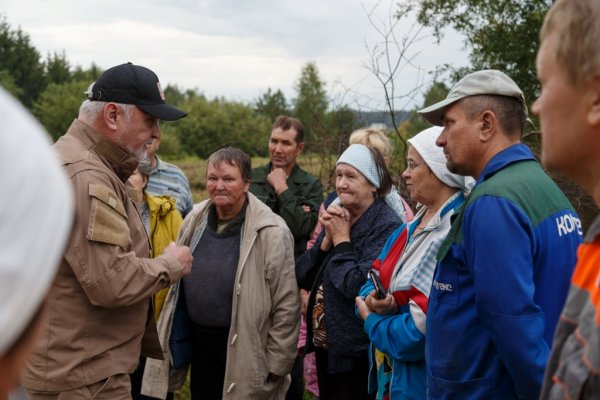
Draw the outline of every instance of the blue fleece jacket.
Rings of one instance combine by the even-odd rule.
[[[454,221],[449,234],[438,253],[438,263],[430,296],[427,317],[426,360],[428,376],[428,397],[432,399],[511,399],[518,398],[537,399],[555,327],[566,297],[575,260],[577,247],[581,241],[581,224],[568,200],[535,160],[529,149],[524,144],[516,144],[496,154],[485,167],[465,205]]]
[[[382,399],[386,391],[385,386],[389,383],[390,399],[422,400],[426,398],[425,336],[422,332],[425,326],[417,327],[414,317],[424,315],[427,310],[417,303],[409,305],[408,300],[414,301],[412,296],[402,297],[396,299],[401,306],[396,314],[381,315],[371,312],[364,322],[364,329],[374,346],[387,355],[392,367],[391,373],[381,366],[375,372],[374,348],[371,353],[370,389],[374,390],[376,384],[378,387],[377,399]],[[457,193],[448,199],[442,207],[429,222],[424,230],[414,238],[413,233],[416,227],[420,225],[422,216],[427,212],[425,208],[421,209],[413,221],[397,229],[389,238],[377,259],[380,275],[386,272],[393,277],[396,272],[400,275],[402,270],[411,270],[411,266],[418,265],[420,270],[432,271],[421,276],[425,284],[430,288],[436,263],[435,257],[438,249],[449,231],[451,218],[465,201],[463,193]],[[374,288],[371,281],[367,280],[361,289],[360,296],[366,297]],[[395,285],[386,285],[386,290],[396,295],[407,291],[394,292],[389,288]],[[405,237],[413,237],[411,244],[407,245]],[[426,293],[421,293],[424,297],[429,293],[428,289]]]

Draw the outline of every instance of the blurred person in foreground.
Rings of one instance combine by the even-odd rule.
[[[237,148],[230,147],[217,150],[207,160],[207,187],[210,198],[196,205],[184,221],[178,242],[190,246],[194,256],[193,272],[182,281],[183,295],[191,323],[191,399],[284,399],[290,380],[289,374],[295,359],[299,325],[299,296],[294,271],[293,238],[284,220],[249,192],[251,176],[251,162],[249,156]]]
[[[127,63],[108,69],[87,90],[88,99],[81,104],[78,117],[53,147],[58,154],[75,193],[75,220],[69,241],[48,297],[49,326],[39,340],[23,375],[23,382],[31,399],[131,399],[129,374],[136,368],[141,352],[147,356],[163,357],[150,301],[152,294],[190,273],[192,258],[189,248],[171,243],[158,258],[150,259],[149,241],[136,204],[131,199],[127,180],[146,153],[146,146],[160,136],[159,120],[175,120],[186,116],[184,112],[166,104],[157,76],[147,68]]]
[[[465,196],[474,182],[472,178],[451,173],[447,168],[443,150],[434,143],[443,129],[439,127],[431,127],[408,140],[407,167],[402,175],[413,201],[422,205],[414,219],[398,228],[388,239],[372,268],[376,270],[387,293],[383,299],[377,298],[371,281],[367,280],[356,299],[357,311],[365,322],[364,329],[372,343],[370,384],[373,391],[377,388],[377,399],[426,399],[425,341],[427,304],[436,264],[435,255],[450,229],[452,217],[465,201]]]
[[[476,182],[467,200],[453,221],[451,229],[437,254],[438,262],[428,304],[426,346],[426,366],[428,374],[428,397],[432,399],[461,398],[495,399],[538,398],[554,331],[567,294],[570,276],[576,259],[576,249],[581,240],[581,227],[579,219],[569,201],[543,169],[527,146],[521,142],[527,117],[527,108],[521,89],[505,74],[496,70],[481,70],[465,76],[453,86],[446,99],[420,111],[421,115],[434,125],[444,125],[436,143],[443,148],[450,172],[475,178]]]
[[[354,300],[367,276],[367,272],[383,246],[387,237],[401,224],[400,219],[387,203],[387,196],[392,188],[392,181],[381,153],[377,150],[363,145],[355,144],[346,149],[337,161],[336,170],[336,190],[339,198],[327,208],[326,213],[319,218],[324,228],[314,245],[296,260],[296,272],[299,285],[310,292],[307,309],[307,352],[316,352],[317,372],[320,399],[370,399],[367,388],[368,367],[368,338],[362,330],[361,321],[354,315]]]
[[[10,95],[0,86],[0,118],[2,122],[2,145],[0,149],[0,181],[4,195],[0,197],[0,217],[2,222],[0,232],[0,399],[6,399],[18,383],[20,374],[38,337],[44,331],[47,321],[45,298],[52,282],[70,230],[73,217],[73,202],[72,191],[56,157],[50,149],[49,136],[35,119]]]
[[[170,196],[152,196],[146,190],[150,173],[152,169],[150,160],[146,158],[142,160],[128,180],[135,191],[132,198],[138,205],[144,226],[150,241],[151,252],[150,257],[154,258],[160,255],[168,245],[176,240],[182,223],[182,219],[180,213],[176,207],[176,199]],[[150,399],[155,397],[143,395],[141,390],[143,374],[145,369],[146,357],[141,357],[139,365],[131,376],[132,392],[133,399]],[[152,296],[154,315],[160,335],[160,330],[163,323],[162,319],[169,319],[168,315],[162,313],[163,306],[170,287],[161,289]],[[163,352],[163,362],[170,363],[171,355],[168,341],[160,341]],[[173,399],[173,390],[170,390],[168,394],[161,398]]]
[[[577,182],[600,206],[600,26],[600,3],[595,0],[557,0],[547,13],[540,34],[541,45],[537,57],[537,71],[541,86],[541,94],[532,106],[532,111],[540,117],[542,140],[542,164],[550,170],[560,172]],[[600,220],[596,219],[586,234],[585,241],[579,248],[577,264],[572,278],[570,291],[557,328],[540,399],[598,399],[600,395],[600,278]]]

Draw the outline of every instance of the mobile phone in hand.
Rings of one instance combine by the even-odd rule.
[[[377,299],[381,299],[385,298],[387,293],[381,281],[377,272],[373,270],[369,270],[368,274],[370,279],[374,286],[375,290],[376,291],[375,296]]]

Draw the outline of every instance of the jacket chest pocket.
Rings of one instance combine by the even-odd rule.
[[[110,244],[117,245],[123,248],[127,247],[129,240],[129,231],[127,223],[127,215],[123,204],[114,192],[106,186],[97,184],[89,184],[89,195],[91,199],[90,211],[87,236],[88,240]]]
[[[459,284],[461,275],[465,273],[465,262],[461,246],[453,244],[443,260],[438,263],[432,284],[431,292],[430,296],[434,297],[437,301],[451,305],[459,305],[460,288]]]

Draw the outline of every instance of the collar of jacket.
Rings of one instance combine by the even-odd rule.
[[[112,169],[122,182],[126,182],[140,162],[133,156],[116,145],[105,139],[103,136],[90,126],[81,121],[76,119],[71,126],[76,129],[69,132],[85,145],[89,150],[98,154],[109,166]]]
[[[156,164],[152,170],[152,173],[159,170],[163,171],[168,169],[168,163],[160,159],[158,155],[155,155],[156,163]]]
[[[386,209],[395,216],[398,222],[397,226],[401,225],[399,218],[387,204],[384,199],[377,198],[350,227],[350,236],[352,240],[367,234],[373,229],[373,221],[375,221],[382,217]],[[384,216],[387,218],[390,216]]]
[[[256,232],[268,226],[276,226],[279,219],[283,227],[286,224],[268,207],[251,193],[247,192],[248,201],[245,213],[245,222],[242,231],[242,238],[251,232]],[[177,242],[179,244],[189,246],[193,251],[200,237],[203,232],[207,222],[209,209],[212,204],[209,198],[195,205],[192,211],[186,216],[184,225],[181,230]]]
[[[476,186],[500,170],[512,163],[523,161],[535,161],[535,157],[529,148],[524,143],[517,143],[506,148],[497,153],[486,165],[476,182]]]

